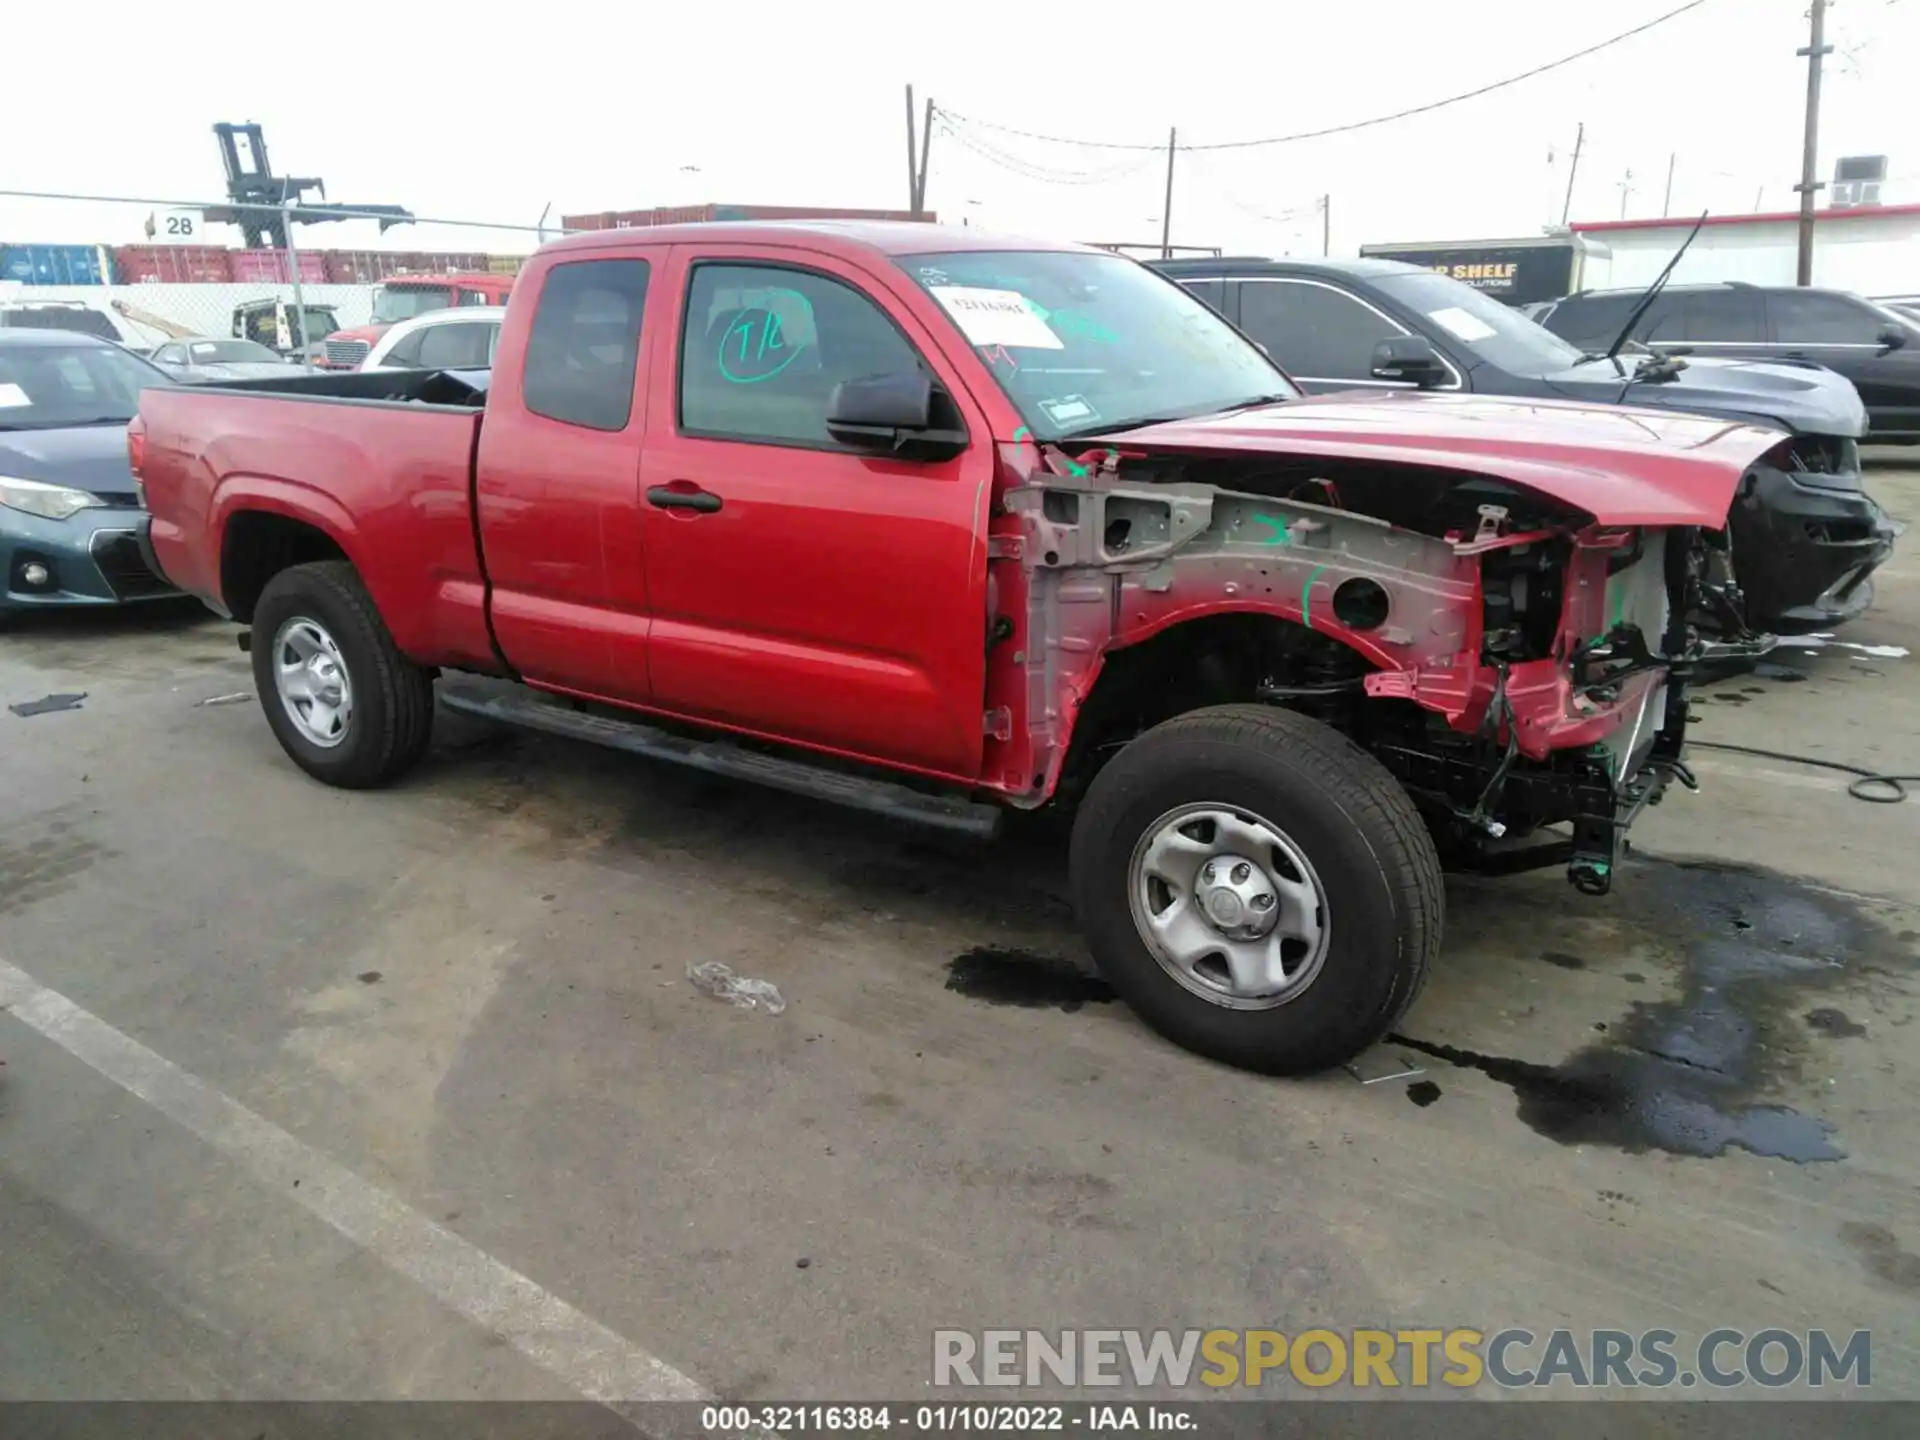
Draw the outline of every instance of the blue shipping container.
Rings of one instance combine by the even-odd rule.
[[[92,245],[13,245],[0,248],[0,280],[37,285],[99,285],[111,283],[104,267],[100,248]]]

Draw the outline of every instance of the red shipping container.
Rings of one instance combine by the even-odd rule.
[[[113,248],[115,270],[122,283],[184,283],[213,284],[230,283],[232,279],[231,253],[222,247],[181,245],[134,245]]]
[[[288,283],[292,272],[286,252],[272,249],[231,251],[232,278],[238,282]],[[299,275],[302,282],[311,284],[324,283],[327,277],[325,259],[320,253],[298,253]]]

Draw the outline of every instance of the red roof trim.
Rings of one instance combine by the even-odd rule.
[[[1667,217],[1658,219],[1576,222],[1570,227],[1573,232],[1584,233],[1657,228],[1690,228],[1696,217]],[[1816,210],[1815,219],[1821,221],[1841,219],[1884,218],[1920,215],[1920,203],[1895,205]],[[1706,226],[1744,225],[1798,221],[1799,211],[1707,216]]]

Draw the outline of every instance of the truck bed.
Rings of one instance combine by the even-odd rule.
[[[358,569],[403,650],[486,670],[497,666],[485,621],[485,587],[473,524],[473,465],[485,397],[484,372],[411,371],[302,376],[224,385],[157,387],[144,394],[133,441],[144,451],[141,474],[150,500],[152,554],[167,579],[225,612],[244,619],[258,590],[249,576],[269,572],[274,551],[298,525],[311,545],[315,530]],[[349,424],[338,407],[351,407]]]
[[[483,407],[490,384],[489,370],[385,370],[364,373],[351,371],[300,373],[277,377],[194,387],[203,390],[230,390],[320,400],[417,404],[442,408],[469,409]]]

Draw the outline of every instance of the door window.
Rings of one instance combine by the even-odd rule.
[[[489,336],[494,327],[484,323],[449,323],[425,328],[419,335],[419,364],[424,368],[440,369],[483,368],[488,365]]]
[[[1761,343],[1765,341],[1765,318],[1759,292],[1744,290],[1711,290],[1689,293],[1682,297],[1681,334],[1685,340],[1720,344]]]
[[[1612,342],[1640,297],[1636,294],[1574,296],[1559,301],[1539,319],[1547,328],[1584,351],[1602,351]]]
[[[522,395],[530,412],[567,423],[604,431],[623,431],[630,416],[649,271],[645,259],[575,261],[554,266],[547,274],[539,298],[528,343]]]
[[[1292,280],[1244,280],[1240,282],[1241,328],[1291,374],[1306,379],[1365,380],[1371,378],[1372,352],[1380,341],[1408,333],[1400,326],[1345,292],[1323,284]]]
[[[1181,282],[1185,288],[1216,311],[1225,314],[1225,281],[1216,279],[1195,279]]]
[[[421,328],[395,342],[380,363],[385,366],[396,368],[415,368],[422,364],[421,354],[424,338],[430,331]]]
[[[698,265],[691,276],[680,351],[679,420],[685,432],[723,438],[839,449],[825,427],[833,388],[844,380],[925,371],[921,358],[881,309],[851,286],[815,273],[779,268],[714,263]]]
[[[1871,312],[1841,296],[1810,291],[1775,291],[1766,298],[1776,341],[1782,344],[1810,344],[1875,345],[1879,325]]]

